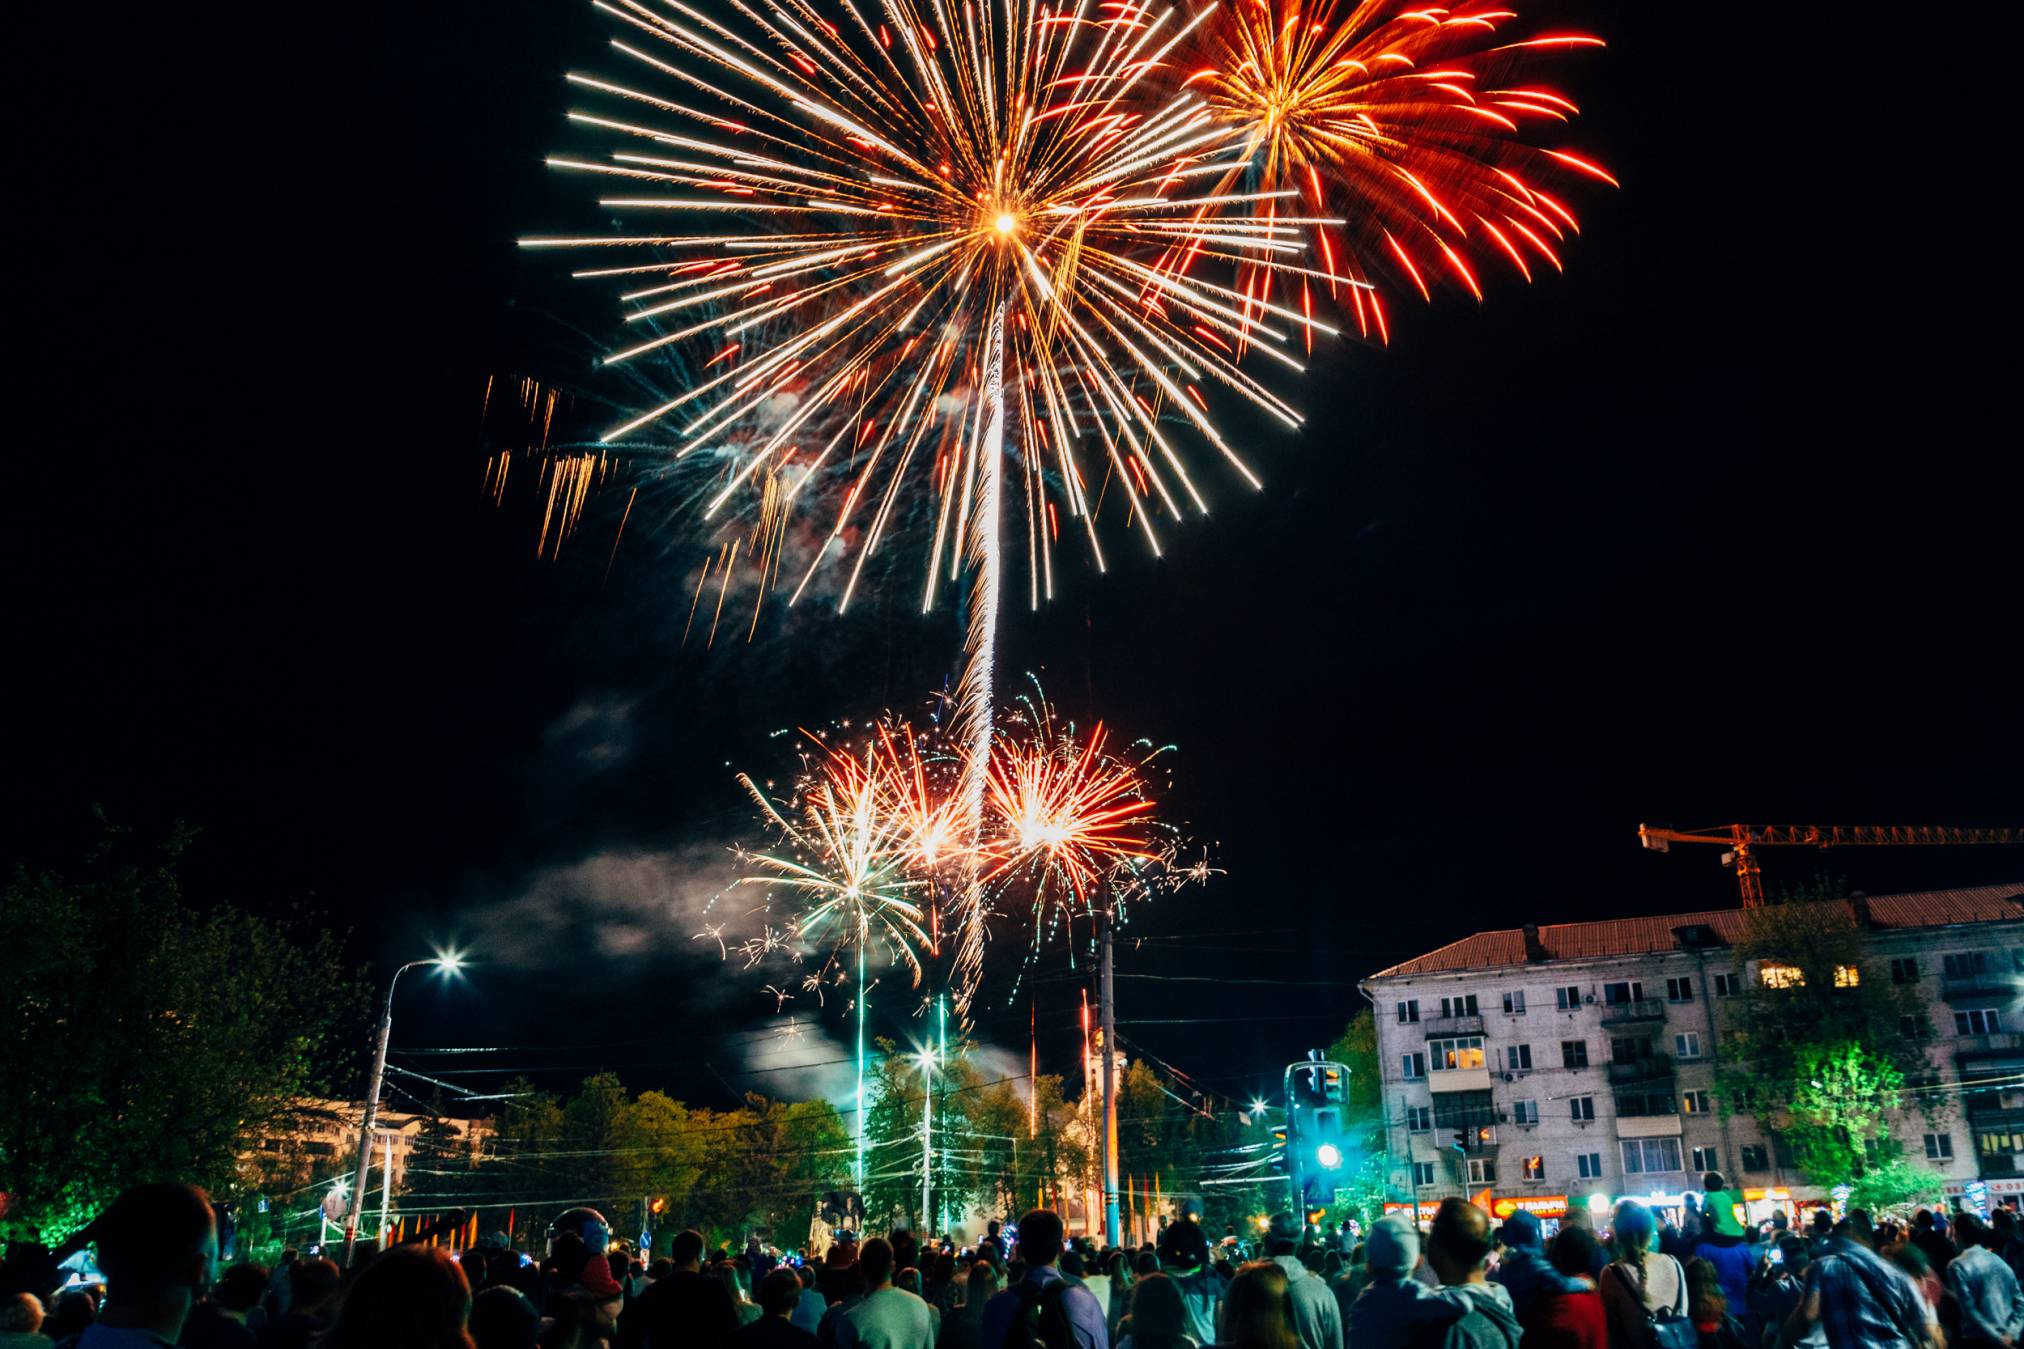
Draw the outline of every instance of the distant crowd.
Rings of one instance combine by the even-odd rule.
[[[1066,1238],[1060,1217],[1042,1208],[968,1246],[897,1231],[863,1240],[842,1232],[819,1259],[805,1262],[758,1241],[710,1252],[697,1231],[676,1233],[666,1255],[648,1262],[616,1246],[601,1214],[577,1208],[556,1221],[543,1259],[520,1256],[501,1237],[460,1253],[411,1244],[381,1252],[363,1246],[349,1271],[326,1258],[287,1251],[272,1269],[241,1262],[220,1271],[215,1210],[201,1190],[167,1183],[130,1189],[89,1229],[103,1281],[68,1287],[46,1248],[17,1246],[0,1266],[0,1349],[855,1349],[1839,1349],[2016,1349],[2024,1327],[2024,1228],[2007,1208],[1990,1216],[1921,1210],[1906,1224],[1817,1211],[1806,1232],[1789,1231],[1783,1215],[1748,1229],[1711,1173],[1707,1201],[1671,1223],[1636,1202],[1619,1203],[1599,1232],[1585,1209],[1572,1209],[1549,1241],[1538,1218],[1520,1211],[1495,1227],[1485,1210],[1455,1198],[1442,1202],[1424,1233],[1402,1217],[1322,1233],[1289,1212],[1271,1217],[1255,1251],[1233,1233],[1213,1242],[1191,1213],[1163,1226],[1156,1242],[1113,1250]]]

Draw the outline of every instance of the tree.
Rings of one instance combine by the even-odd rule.
[[[1349,1068],[1344,1116],[1345,1133],[1350,1145],[1335,1203],[1329,1207],[1332,1222],[1351,1215],[1367,1223],[1380,1218],[1389,1192],[1390,1162],[1374,1016],[1366,1010],[1353,1017],[1342,1034],[1330,1047],[1327,1056]]]
[[[362,1042],[369,998],[360,974],[342,967],[337,939],[300,918],[272,921],[223,905],[195,908],[181,897],[176,867],[194,832],[180,827],[158,846],[141,847],[124,830],[108,826],[102,841],[73,872],[17,870],[0,894],[0,949],[8,952],[8,997],[0,1044],[0,1122],[0,1190],[15,1197],[0,1225],[0,1235],[59,1240],[90,1220],[126,1185],[172,1178],[205,1185],[221,1197],[238,1193],[237,1157],[299,1098],[325,1090],[345,1047]]]
[[[1890,1114],[1905,1105],[1905,1079],[1930,1071],[1922,1045],[1900,1034],[1901,1019],[1923,1011],[1908,988],[1864,975],[1862,931],[1848,905],[1831,896],[1835,884],[1819,881],[1805,892],[1747,912],[1737,955],[1756,964],[1758,973],[1736,1001],[1736,1028],[1725,1045],[1716,1081],[1724,1113],[1749,1115],[1788,1143],[1800,1168],[1816,1185],[1854,1184],[1872,1169],[1894,1163],[1903,1151],[1889,1133]]]

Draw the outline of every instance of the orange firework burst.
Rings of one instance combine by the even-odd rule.
[[[1310,206],[1332,205],[1349,219],[1342,236],[1312,227],[1327,273],[1346,275],[1349,305],[1364,336],[1389,337],[1375,277],[1393,277],[1427,298],[1444,280],[1482,299],[1481,267],[1498,259],[1529,281],[1537,263],[1560,269],[1559,245],[1578,226],[1568,206],[1542,186],[1568,178],[1615,179],[1586,157],[1526,143],[1528,126],[1567,123],[1578,110],[1568,97],[1525,79],[1528,57],[1603,45],[1599,38],[1571,33],[1502,41],[1498,26],[1517,15],[1495,4],[1439,8],[1392,0],[1359,0],[1343,14],[1332,0],[1238,0],[1208,39],[1208,63],[1187,81],[1205,88],[1218,118],[1247,130],[1250,166],[1260,190],[1295,189]],[[1244,289],[1262,303],[1269,297],[1274,277],[1252,270]],[[1311,311],[1310,282],[1299,278],[1301,306]]]
[[[991,765],[989,791],[992,825],[981,845],[992,864],[986,880],[1002,884],[1030,878],[1036,920],[1044,918],[1052,901],[1087,908],[1090,892],[1109,874],[1166,856],[1172,845],[1153,818],[1154,804],[1142,769],[1153,753],[1135,759],[1110,752],[1101,722],[1082,738],[1071,725],[1058,723],[1042,702],[1024,722],[999,735]]]

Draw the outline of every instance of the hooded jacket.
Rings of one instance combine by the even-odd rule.
[[[1444,1329],[1433,1329],[1420,1340],[1421,1349],[1518,1349],[1522,1332],[1504,1289],[1489,1283],[1470,1283],[1444,1287],[1437,1298],[1465,1308],[1462,1315]]]
[[[1589,1285],[1561,1273],[1551,1265],[1544,1253],[1538,1220],[1534,1215],[1520,1211],[1504,1223],[1498,1234],[1507,1248],[1489,1277],[1507,1291],[1516,1316],[1521,1319],[1528,1315],[1535,1300],[1543,1294],[1576,1293],[1588,1290]]]

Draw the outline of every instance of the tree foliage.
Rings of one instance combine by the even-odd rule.
[[[235,1192],[239,1148],[299,1099],[323,1089],[344,1048],[362,1041],[368,999],[361,977],[343,967],[337,939],[302,922],[275,922],[221,904],[200,909],[184,901],[177,879],[177,863],[193,835],[183,828],[156,847],[142,847],[124,831],[109,827],[101,843],[72,872],[17,870],[0,894],[0,950],[7,951],[7,992],[0,1084],[0,1191],[12,1196],[0,1233],[58,1240],[93,1218],[123,1187],[148,1180],[179,1179],[205,1185],[222,1196]]]
[[[1905,1079],[1928,1071],[1922,1046],[1900,1034],[1900,1018],[1922,1011],[1911,991],[1862,969],[1863,933],[1848,905],[1830,896],[1833,884],[1823,882],[1797,896],[1749,911],[1736,954],[1759,970],[1736,1001],[1735,1029],[1725,1047],[1716,1081],[1724,1112],[1750,1116],[1788,1142],[1801,1169],[1815,1184],[1852,1183],[1900,1158],[1902,1148],[1889,1134],[1890,1114],[1905,1105]],[[1766,978],[1766,967],[1784,971]]]

